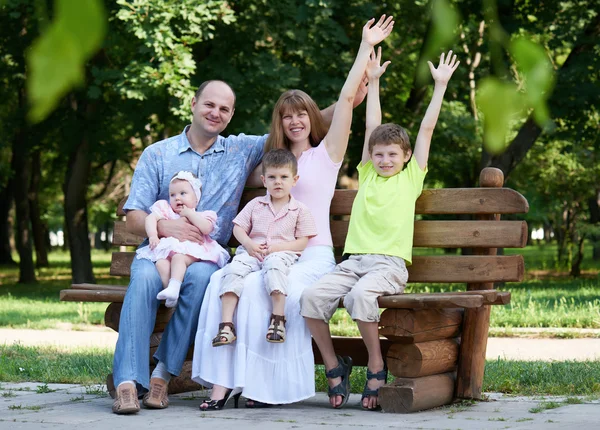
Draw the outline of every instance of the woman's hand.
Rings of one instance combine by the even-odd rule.
[[[366,72],[365,70],[366,75],[369,80],[377,79],[381,77],[391,62],[392,61],[387,61],[381,66],[381,47],[378,47],[376,54],[374,49],[371,53],[369,62],[367,63]]]
[[[372,46],[376,45],[385,39],[391,32],[393,28],[394,23],[392,15],[386,18],[385,14],[380,17],[378,22],[374,26],[375,19],[373,18],[367,22],[363,28],[362,37],[362,41]]]
[[[456,55],[452,55],[454,51],[450,50],[445,58],[445,53],[441,54],[439,65],[438,64],[437,70],[429,60],[428,65],[433,78],[436,84],[446,85],[450,79],[452,75],[460,63],[457,59]]]

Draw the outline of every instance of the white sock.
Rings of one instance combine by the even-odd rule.
[[[159,378],[164,380],[168,383],[169,382],[171,378],[171,374],[167,371],[166,366],[163,362],[159,362],[154,370],[151,375],[151,378]]]
[[[177,303],[182,282],[173,278],[170,278],[167,288],[159,292],[157,296],[157,300],[166,300],[165,306],[170,307],[174,307]]]
[[[134,388],[136,385],[136,383],[132,380],[128,380],[121,382],[117,387],[117,388],[124,384],[133,384]]]

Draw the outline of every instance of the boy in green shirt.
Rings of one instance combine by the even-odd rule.
[[[413,156],[407,131],[394,123],[381,125],[381,111],[379,99],[379,79],[390,62],[381,63],[381,48],[373,52],[366,69],[368,83],[366,128],[362,159],[358,167],[359,179],[359,190],[354,201],[344,253],[351,255],[332,272],[304,291],[301,300],[301,311],[324,360],[329,387],[330,404],[336,408],[343,406],[349,398],[349,377],[352,367],[352,358],[336,356],[328,324],[342,297],[347,310],[357,324],[369,354],[367,380],[362,397],[362,407],[371,410],[379,409],[378,388],[386,383],[387,371],[381,352],[378,329],[379,315],[378,296],[403,293],[408,277],[406,266],[411,264],[415,203],[421,193],[426,172],[431,138],[438,118],[447,84],[459,64],[451,50],[446,57],[442,53],[437,70],[430,61],[429,67],[435,82],[434,92],[417,136]]]

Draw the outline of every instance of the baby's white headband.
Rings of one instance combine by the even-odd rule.
[[[184,180],[189,182],[192,187],[197,198],[198,202],[200,202],[201,192],[202,183],[201,183],[200,179],[196,178],[191,172],[187,171],[180,171],[169,181],[172,182],[175,180]]]

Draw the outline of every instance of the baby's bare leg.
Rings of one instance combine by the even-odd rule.
[[[175,254],[171,260],[171,276],[167,288],[163,290],[157,295],[157,299],[166,301],[165,304],[168,307],[175,307],[177,303],[181,286],[187,267],[194,262],[199,261],[195,258],[184,254]]]
[[[160,276],[163,286],[163,288],[166,288],[169,280],[170,279],[171,269],[171,263],[166,259],[159,259],[161,260],[157,260],[155,264]]]

